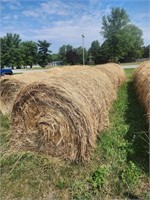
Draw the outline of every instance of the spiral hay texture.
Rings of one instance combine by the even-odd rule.
[[[0,80],[0,111],[5,115],[10,113],[12,108],[13,104],[16,94],[18,94],[21,88],[24,87],[25,84],[21,81],[20,81],[13,79],[9,78],[5,78]]]
[[[139,97],[139,99],[143,105],[146,111],[148,116],[149,123],[150,125],[150,61],[146,61],[142,63],[136,70],[134,74],[134,81],[137,93]]]
[[[112,103],[116,97],[116,90],[107,74],[96,68],[88,67],[80,67],[65,67],[53,76],[39,82],[36,82],[27,86],[20,92],[15,101],[12,111],[11,120],[12,118],[11,145],[16,148],[19,149],[45,153],[55,157],[78,162],[84,162],[90,159],[91,152],[95,146],[98,133],[109,127],[109,111],[111,108]]]
[[[42,72],[28,72],[30,73],[15,75],[11,76],[7,76],[1,77],[0,82],[0,111],[5,115],[10,115],[14,101],[18,93],[27,85],[33,82],[43,79],[47,76],[48,76],[46,73]]]

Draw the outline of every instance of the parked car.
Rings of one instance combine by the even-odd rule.
[[[10,69],[0,69],[0,74],[1,76],[6,75],[13,75],[13,71]]]

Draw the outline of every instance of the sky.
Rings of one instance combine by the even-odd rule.
[[[125,9],[132,23],[137,26],[143,31],[143,35],[144,45],[146,46],[150,44],[150,0],[0,0],[0,37],[4,37],[8,33],[18,33],[23,41],[31,40],[36,42],[39,40],[46,40],[51,43],[50,50],[52,50],[52,53],[58,53],[59,49],[62,45],[70,44],[75,48],[82,46],[82,34],[85,34],[84,44],[87,49],[91,46],[92,41],[97,40],[102,44],[104,41],[104,39],[100,32],[101,32],[102,22],[102,17],[110,14],[112,8],[120,7]]]

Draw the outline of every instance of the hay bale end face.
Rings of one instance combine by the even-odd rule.
[[[98,133],[108,127],[109,123],[109,118],[108,114],[111,107],[112,103],[116,97],[116,91],[109,78],[106,74],[98,69],[84,66],[83,68],[75,67],[73,70],[69,68],[60,73],[59,73],[44,80],[29,85],[22,90],[17,97],[13,106],[11,118],[12,119],[11,144],[13,147],[19,149],[45,153],[57,157],[68,160],[79,162],[84,162],[90,159],[91,153],[95,146]]]
[[[11,114],[12,107],[16,96],[19,92],[25,85],[25,83],[21,81],[9,78],[2,78],[0,81],[0,111],[5,115],[9,114],[10,112]]]
[[[26,86],[31,83],[36,82],[34,81],[39,81],[45,78],[51,76],[46,73],[42,72],[28,72],[30,73],[16,75],[3,77],[0,80],[0,112],[1,110],[2,114],[7,115],[9,116],[12,110],[12,107],[18,93]]]

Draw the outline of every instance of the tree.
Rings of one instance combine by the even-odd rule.
[[[149,58],[150,54],[150,45],[146,46],[144,46],[143,49],[143,57],[145,58]]]
[[[109,60],[109,52],[108,54],[109,50],[109,46],[107,40],[105,40],[101,46],[100,50],[99,59],[99,64],[103,64],[108,62]]]
[[[89,56],[92,56],[92,60],[93,60],[95,64],[99,64],[100,62],[100,51],[101,49],[100,44],[98,40],[94,41],[91,43],[91,46],[88,51]]]
[[[107,42],[107,46],[110,48],[107,48],[108,52],[107,53],[109,56],[109,60],[112,61],[117,62],[122,59],[123,59],[131,53],[131,49],[132,49],[132,53],[131,57],[136,58],[140,56],[141,55],[143,42],[142,37],[142,31],[137,27],[130,23],[130,21],[129,17],[124,9],[117,8],[113,8],[110,15],[106,16],[103,17],[102,22],[102,30],[101,32],[103,36]]]
[[[45,67],[48,63],[50,60],[50,56],[51,50],[50,52],[49,48],[51,44],[45,40],[44,41],[40,41],[39,39],[37,46],[38,44],[38,63],[41,67]]]
[[[67,64],[76,65],[74,64],[79,64],[79,60],[80,60],[79,56],[76,51],[75,49],[73,49],[69,50],[66,54],[66,58]]]
[[[12,66],[10,67],[19,66],[21,62],[21,57],[19,47],[21,40],[19,35],[17,34],[8,33],[2,38],[1,39],[1,65],[2,67],[7,66]]]
[[[80,47],[76,48],[76,52],[78,56],[78,64],[82,64],[83,62],[83,49],[80,45]],[[86,58],[86,50],[84,50],[84,54]],[[86,63],[86,59],[85,57],[85,61]]]
[[[128,36],[127,34],[128,43],[129,47],[127,53],[124,57],[123,61],[126,62],[135,61],[137,57],[138,58],[141,58],[143,53],[142,44],[143,46],[142,31],[136,26],[131,24],[127,26],[128,30],[127,29]]]
[[[55,53],[54,52],[51,56],[51,60],[54,61],[58,61],[59,59],[59,55]]]
[[[58,55],[60,60],[64,62],[63,63],[67,64],[67,60],[66,56],[69,51],[74,49],[73,48],[72,46],[68,44],[69,45],[63,45],[63,46],[59,48],[59,52]]]
[[[78,63],[79,64],[83,64],[83,47],[79,46],[81,47],[76,48],[76,53],[77,53],[79,58]],[[86,48],[84,48],[84,55],[85,63],[87,63],[88,59],[88,54]]]
[[[23,63],[24,67],[25,66],[29,65],[31,69],[34,63],[35,65],[37,61],[37,49],[38,51],[37,43],[32,41],[26,41],[24,42],[23,42],[20,44],[21,52]]]

